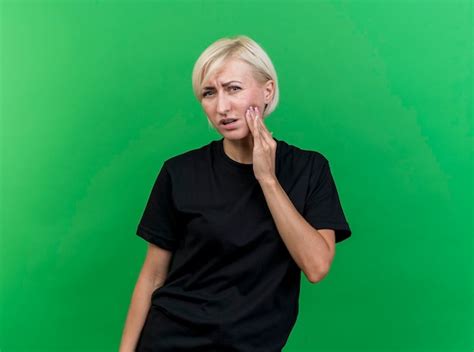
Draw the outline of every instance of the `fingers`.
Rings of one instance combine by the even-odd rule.
[[[254,135],[254,118],[251,112],[250,108],[248,108],[245,115],[250,132]]]
[[[262,132],[261,135],[268,144],[271,145],[274,143],[273,137],[271,131],[270,133],[266,126],[261,119],[257,119],[259,120],[258,124]]]
[[[261,119],[257,107],[251,110],[252,106],[250,109],[252,118],[254,121],[253,128],[256,132],[254,134],[259,137],[258,138],[262,140],[262,143],[270,145],[272,145],[274,142],[272,135],[272,132],[270,132],[264,123],[262,117]]]
[[[261,130],[260,131],[259,121],[258,123],[259,118],[257,112],[251,106],[250,109],[253,122],[254,139],[254,143],[259,144],[261,147],[263,143],[262,136],[263,134]]]

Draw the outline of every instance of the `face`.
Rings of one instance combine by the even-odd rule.
[[[226,63],[212,76],[207,81],[203,83],[201,94],[202,99],[201,102],[203,109],[216,130],[226,138],[233,139],[241,139],[247,137],[250,133],[246,119],[246,111],[251,106],[258,107],[260,117],[262,118],[265,104],[269,103],[273,92],[273,81],[271,80],[262,85],[257,82],[253,77],[249,65],[242,61],[234,59]],[[222,120],[228,118],[238,119],[237,121],[229,125],[223,125]]]

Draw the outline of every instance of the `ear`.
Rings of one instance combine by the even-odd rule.
[[[272,80],[268,80],[265,84],[265,101],[267,106],[269,102],[270,102],[274,94],[274,81]]]

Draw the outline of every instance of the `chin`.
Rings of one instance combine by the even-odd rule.
[[[250,132],[248,129],[244,130],[243,129],[238,131],[237,130],[229,131],[223,131],[222,136],[229,140],[239,140],[248,138],[250,134]]]

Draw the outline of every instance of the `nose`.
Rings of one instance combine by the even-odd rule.
[[[219,114],[221,114],[225,115],[229,110],[229,101],[225,93],[222,93],[217,96],[217,104],[216,109]]]

